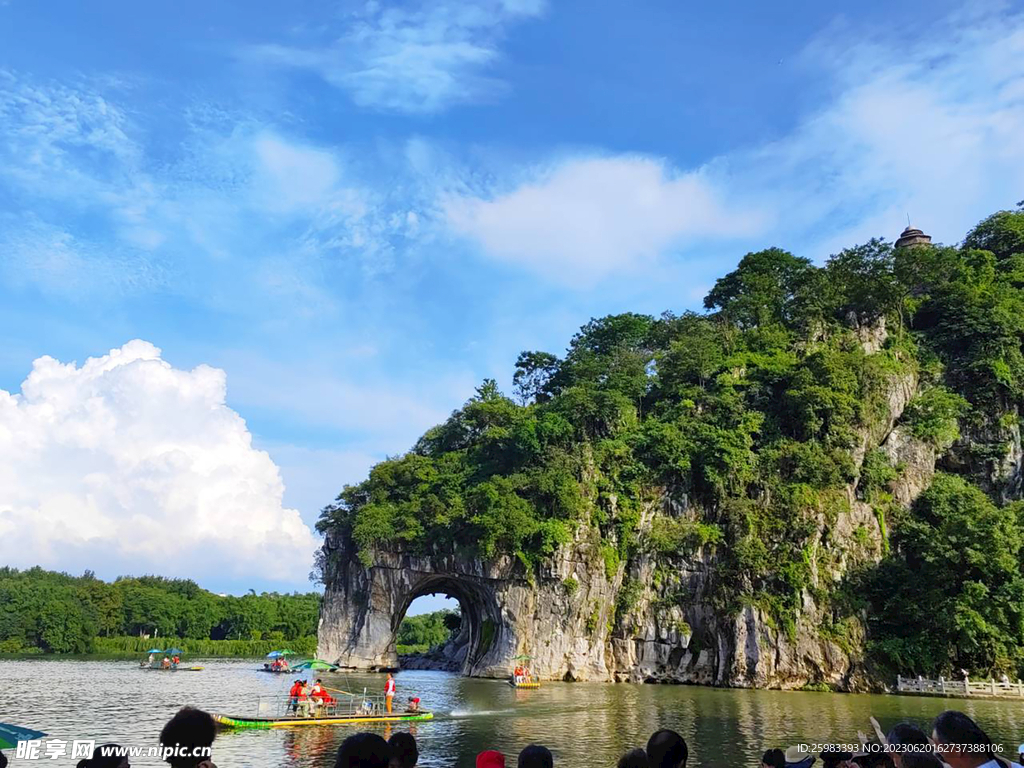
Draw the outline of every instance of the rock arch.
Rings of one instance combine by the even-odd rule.
[[[351,669],[380,670],[399,666],[395,643],[398,627],[412,600],[425,593],[444,592],[457,598],[463,607],[467,652],[462,658],[460,672],[471,677],[506,677],[522,652],[532,655],[531,670],[545,679],[678,682],[757,687],[796,687],[821,679],[842,688],[858,687],[853,681],[859,669],[854,659],[833,643],[814,635],[818,610],[812,605],[801,619],[794,641],[768,621],[759,609],[749,606],[738,616],[718,616],[707,597],[715,558],[660,564],[663,569],[676,566],[675,579],[658,583],[655,572],[660,563],[644,555],[610,573],[598,541],[583,535],[528,572],[520,562],[505,555],[486,560],[463,553],[431,554],[375,549],[367,566],[345,534],[328,531],[321,557],[325,587],[318,633],[318,657]],[[678,589],[688,596],[685,604],[679,605]],[[865,508],[863,520],[873,519]]]
[[[502,676],[507,674],[512,657],[518,652],[518,635],[514,627],[514,615],[503,609],[500,594],[503,590],[503,580],[474,566],[480,564],[453,557],[417,557],[406,554],[378,552],[374,564],[367,568],[355,558],[345,558],[334,568],[326,590],[318,634],[318,656],[346,667],[360,669],[387,669],[398,667],[396,639],[399,626],[412,602],[418,597],[433,593],[444,593],[459,600],[464,621],[457,640],[461,674],[473,676]]]

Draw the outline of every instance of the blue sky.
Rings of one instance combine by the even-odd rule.
[[[60,461],[84,485],[64,501],[100,515],[87,527],[145,525],[128,499],[142,487],[175,528],[206,529],[201,519],[183,518],[120,453],[127,425],[151,424],[135,450],[166,456],[168,422],[193,423],[190,409],[224,415],[216,438],[205,435],[202,418],[179,446],[183,486],[201,495],[199,447],[224,440],[217,477],[275,496],[274,469],[253,459],[252,450],[267,451],[283,482],[283,499],[266,507],[264,523],[295,509],[307,527],[344,483],[358,481],[374,461],[405,451],[422,431],[462,403],[485,376],[508,386],[516,353],[524,349],[562,350],[574,330],[591,317],[613,312],[697,309],[706,290],[748,250],[777,245],[817,260],[872,236],[896,237],[909,216],[939,240],[956,243],[977,219],[1024,198],[1024,18],[1020,4],[932,2],[640,3],[473,0],[456,3],[84,3],[0,1],[0,321],[8,331],[0,348],[0,389],[11,393],[7,450],[21,462],[17,476],[0,474],[0,524],[42,519],[60,532],[48,464]],[[304,588],[308,534],[290,517],[289,547],[272,552],[281,567],[271,572],[252,562],[251,549],[197,535],[192,547],[233,567],[204,566],[84,532],[32,540],[44,564],[72,569],[189,571],[212,589]],[[117,404],[126,387],[159,387],[174,403],[140,421]],[[148,341],[116,359],[155,365],[160,375],[111,378],[106,363],[82,367],[135,339]],[[99,401],[112,428],[101,461],[88,436],[69,449],[67,434],[93,434]],[[46,355],[76,368],[48,368],[37,389],[21,389],[35,362]],[[248,506],[232,507],[227,489],[218,502],[223,526],[245,525]],[[59,401],[64,427],[32,404]],[[91,489],[99,476],[110,491],[104,502]],[[26,566],[25,549],[8,556]]]

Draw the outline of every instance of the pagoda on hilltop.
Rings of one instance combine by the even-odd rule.
[[[900,248],[931,244],[931,237],[927,235],[921,230],[908,225],[899,238],[895,241],[895,247]]]

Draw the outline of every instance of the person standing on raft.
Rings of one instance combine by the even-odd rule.
[[[296,678],[289,692],[288,710],[292,712],[297,711],[298,697],[302,690],[302,681]]]
[[[392,713],[393,698],[394,698],[396,687],[395,681],[393,675],[389,671],[385,687],[385,698],[386,710],[388,714]]]

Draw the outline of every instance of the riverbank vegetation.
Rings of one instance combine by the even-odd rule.
[[[218,595],[203,589],[192,581],[151,576],[120,578],[109,584],[88,572],[80,577],[35,568],[23,571],[0,567],[0,653],[141,653],[153,647],[179,647],[191,655],[222,656],[260,656],[285,646],[301,654],[313,654],[321,596],[317,593],[300,594],[254,593],[238,597]]]
[[[907,674],[1003,669],[1024,673],[1024,592],[1021,563],[1020,409],[1024,394],[1024,211],[1003,211],[985,220],[958,247],[927,245],[899,248],[877,239],[834,255],[823,266],[776,248],[746,254],[735,270],[717,281],[704,300],[705,313],[617,314],[583,325],[561,357],[545,351],[524,351],[516,362],[511,396],[488,379],[447,421],[427,431],[407,454],[376,464],[365,481],[343,489],[336,503],[325,508],[319,528],[349,539],[367,565],[378,548],[397,546],[416,551],[457,550],[487,558],[504,553],[520,560],[527,574],[585,527],[594,532],[609,577],[624,571],[635,558],[652,552],[670,563],[714,554],[716,574],[711,597],[722,616],[753,604],[791,638],[808,598],[834,618],[827,630],[843,645],[846,622],[866,615],[871,661]],[[880,450],[893,418],[918,444],[938,457],[936,478],[916,503],[905,509],[893,496],[893,485],[910,470]],[[855,504],[869,505],[874,523],[840,539],[836,523]],[[657,516],[651,527],[640,529],[644,509],[686,510]],[[631,605],[616,607],[616,622],[629,615]],[[897,407],[902,391],[913,396],[907,408]],[[847,573],[845,584],[835,584],[831,573]],[[865,567],[838,570],[840,560]]]

